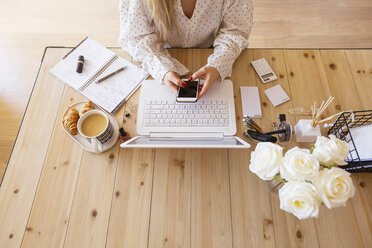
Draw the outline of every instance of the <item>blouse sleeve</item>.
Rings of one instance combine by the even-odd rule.
[[[169,71],[173,71],[180,75],[188,74],[189,70],[177,60],[171,57],[167,50],[163,46],[162,42],[160,41],[151,24],[151,20],[147,16],[147,8],[143,0],[120,0],[120,34],[119,43],[123,49],[129,53],[136,62],[141,62],[144,69],[149,72],[154,79],[161,81],[166,73]]]
[[[223,8],[222,17],[222,21],[213,45],[214,47],[214,53],[208,57],[208,65],[217,68],[222,80],[227,77],[231,76],[232,68],[233,63],[240,54],[248,45],[248,38],[252,28],[253,22],[253,5],[251,0],[227,0]]]

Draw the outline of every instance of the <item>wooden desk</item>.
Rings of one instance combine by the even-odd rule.
[[[84,152],[61,128],[62,114],[69,105],[82,99],[82,96],[52,76],[49,71],[69,49],[65,48],[46,48],[39,73],[0,190],[0,247],[182,247],[298,247],[372,247],[372,174],[353,175],[357,195],[344,207],[330,211],[322,205],[319,218],[300,221],[292,215],[280,210],[278,197],[269,193],[263,181],[249,171],[250,150],[211,149],[207,150],[187,149],[119,149],[119,142],[114,148],[100,155]],[[318,103],[332,95],[336,97],[329,109],[330,114],[343,110],[372,109],[372,50],[283,50],[255,49],[244,51],[235,63],[232,78],[235,89],[238,135],[242,137],[240,86],[258,86],[260,90],[264,120],[276,120],[279,113],[287,113],[289,106],[309,107],[316,99]],[[211,50],[175,49],[170,52],[193,71],[204,65]],[[268,84],[261,84],[249,61],[265,57],[279,77],[278,81]],[[291,101],[274,108],[263,93],[263,90],[279,83],[291,97]],[[130,105],[138,102],[138,91],[115,117],[119,123],[123,123],[123,113],[128,110]],[[132,135],[135,131],[134,114],[124,124]],[[287,114],[290,123],[294,124],[298,118]],[[270,121],[262,121],[263,129],[269,129]],[[119,48],[114,50],[129,59]],[[293,141],[288,147],[296,145]]]

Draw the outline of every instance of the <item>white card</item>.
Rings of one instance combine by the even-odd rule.
[[[249,117],[258,118],[262,118],[262,116],[260,100],[259,94],[258,87],[240,87],[241,93],[242,107],[243,115],[248,115]]]
[[[275,86],[264,91],[264,92],[271,102],[275,107],[285,102],[290,100],[290,99],[286,93],[280,85],[279,84]]]

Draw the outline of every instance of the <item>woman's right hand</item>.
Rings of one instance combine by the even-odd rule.
[[[171,90],[177,94],[178,88],[179,87],[187,87],[187,84],[183,81],[181,79],[176,73],[172,71],[169,71],[164,75],[163,82],[166,84],[171,88]]]

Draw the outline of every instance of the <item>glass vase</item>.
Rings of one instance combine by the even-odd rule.
[[[266,181],[266,185],[270,193],[275,194],[273,195],[278,195],[279,190],[284,184],[283,182],[279,182],[273,179],[274,180],[268,181]]]

